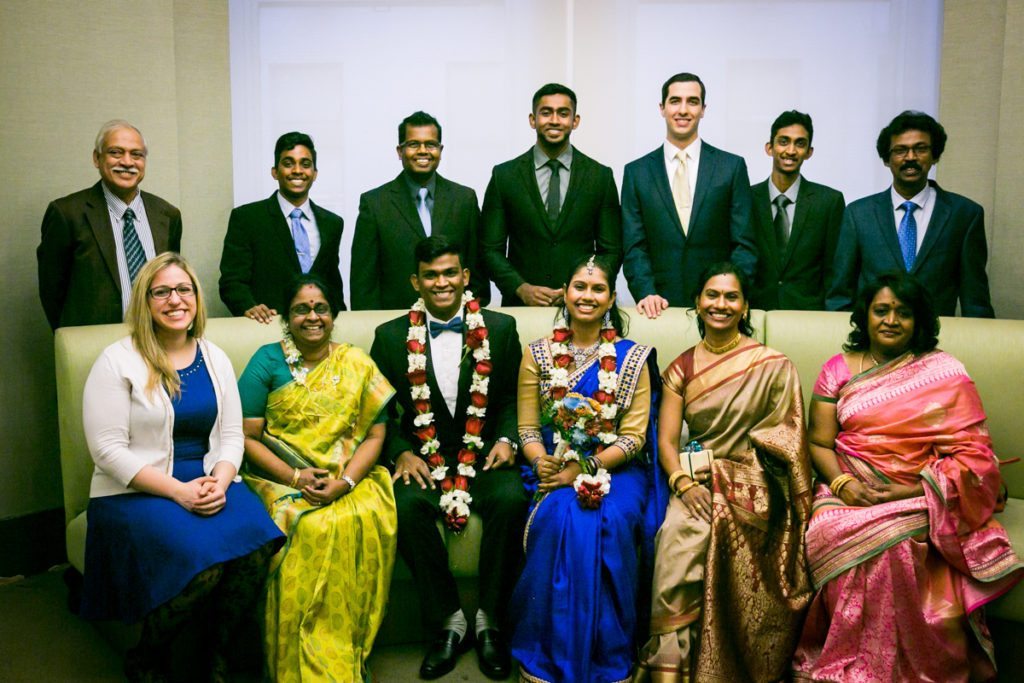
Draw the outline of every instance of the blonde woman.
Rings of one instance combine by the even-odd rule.
[[[244,451],[240,402],[231,362],[223,351],[202,337],[206,319],[202,292],[193,270],[180,255],[167,251],[148,262],[136,276],[126,320],[131,334],[106,348],[94,364],[84,390],[83,420],[88,447],[96,465],[91,483],[82,610],[84,618],[143,622],[141,642],[126,654],[125,672],[129,680],[158,680],[167,674],[166,646],[182,628],[203,629],[200,639],[212,681],[226,676],[224,649],[240,617],[251,609],[265,576],[268,559],[284,540],[257,498],[235,478]],[[193,620],[201,606],[204,618]]]

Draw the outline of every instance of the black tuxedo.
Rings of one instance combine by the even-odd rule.
[[[350,279],[352,310],[388,310],[409,308],[418,297],[409,280],[411,274],[416,272],[414,249],[418,241],[426,237],[409,185],[403,173],[388,183],[362,194],[352,247]],[[488,303],[491,289],[477,260],[478,250],[477,234],[480,212],[474,190],[436,175],[431,217],[432,235],[446,237],[460,244],[464,255],[464,264],[471,272],[471,289],[484,306]]]
[[[491,348],[492,373],[489,382],[487,415],[482,433],[484,444],[476,464],[477,475],[470,486],[471,514],[479,514],[484,526],[480,554],[480,607],[501,623],[505,616],[506,604],[520,569],[522,557],[522,537],[529,501],[516,467],[483,470],[484,460],[498,437],[504,436],[517,443],[516,386],[522,351],[514,318],[482,308]],[[423,490],[414,482],[406,486],[400,479],[394,485],[398,517],[398,547],[419,588],[424,614],[430,626],[436,628],[459,607],[458,590],[448,565],[447,552],[434,523],[439,517],[440,489]],[[408,366],[406,343],[409,326],[407,314],[377,327],[370,355],[397,392],[391,405],[383,458],[390,466],[404,450],[419,456],[420,441],[413,432],[414,411],[407,374]],[[472,374],[472,356],[462,359],[455,415],[450,414],[436,381],[428,343],[427,375],[440,450],[449,467],[455,467],[462,442]]]
[[[832,266],[845,204],[842,194],[834,189],[801,178],[789,238],[785,248],[781,250],[775,233],[769,189],[769,179],[752,186],[753,214],[758,250],[758,265],[756,281],[751,296],[751,307],[767,310],[779,309],[792,310],[824,310],[827,289],[832,280]]]
[[[108,208],[100,181],[91,187],[53,201],[48,206],[42,222],[40,243],[37,250],[39,294],[51,329],[66,326],[120,323],[123,319],[122,297],[115,242]],[[179,210],[155,195],[140,192],[157,254],[167,251],[180,251],[182,222]]]
[[[929,292],[937,315],[954,316],[958,299],[964,317],[994,317],[986,272],[987,250],[983,208],[968,198],[946,191],[930,180],[936,192],[934,208],[911,272]],[[882,273],[905,268],[899,244],[891,189],[851,202],[845,212],[835,257],[834,276],[827,300],[829,310],[848,310],[859,288]]]
[[[683,234],[667,174],[663,146],[627,165],[624,171],[622,201],[622,223],[625,252],[624,271],[632,295],[638,301],[650,295],[657,294],[667,299],[672,306],[691,306],[702,270],[716,262],[730,260],[749,277],[754,277],[757,263],[756,244],[751,217],[750,185],[745,163],[742,158],[702,142],[695,189],[687,234]]]
[[[591,253],[607,254],[620,263],[622,253],[618,194],[611,169],[586,156],[574,147],[569,180],[561,210],[555,222],[551,221],[542,200],[536,177],[533,147],[522,155],[495,167],[484,197],[482,213],[481,245],[488,274],[502,292],[502,306],[523,305],[514,292],[523,283],[559,288],[565,284],[566,272],[574,261]]]
[[[288,222],[283,213],[275,192],[269,198],[237,207],[231,211],[220,266],[221,274],[219,285],[221,298],[234,316],[240,316],[256,304],[263,304],[280,312],[290,280],[302,272]],[[320,236],[320,247],[310,271],[322,278],[330,291],[332,302],[338,309],[344,310],[343,285],[339,270],[339,252],[343,226],[343,218],[310,202]]]

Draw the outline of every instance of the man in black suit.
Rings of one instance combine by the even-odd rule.
[[[505,679],[512,663],[504,635],[507,602],[522,563],[522,536],[529,500],[514,464],[518,445],[516,407],[517,376],[522,352],[515,321],[511,316],[463,305],[463,292],[470,273],[462,264],[458,245],[437,235],[423,240],[415,246],[416,271],[410,281],[422,299],[422,308],[377,327],[370,355],[396,390],[382,456],[393,465],[398,519],[398,548],[418,587],[425,620],[438,632],[421,665],[420,676],[432,680],[452,670],[458,656],[472,642],[444,545],[435,524],[441,517],[456,533],[468,510],[453,511],[451,486],[469,486],[468,515],[479,515],[483,525],[479,572],[479,608],[474,622],[479,666],[487,676]],[[471,472],[466,472],[466,450],[472,441],[480,455]]]
[[[875,149],[893,176],[892,188],[850,203],[845,212],[835,257],[834,276],[827,300],[828,310],[848,310],[859,287],[886,271],[905,270],[917,278],[929,291],[938,315],[955,316],[958,301],[964,317],[994,317],[986,272],[987,248],[982,207],[968,198],[946,191],[928,179],[929,169],[939,162],[947,141],[947,134],[939,122],[923,112],[904,111],[893,119],[879,134]]]
[[[772,157],[772,172],[768,179],[752,187],[753,213],[758,249],[758,267],[755,285],[750,297],[752,307],[764,309],[809,310],[824,310],[826,290],[832,279],[832,264],[845,204],[842,194],[834,189],[809,181],[801,175],[802,164],[813,155],[813,122],[808,114],[792,110],[783,113],[772,123],[770,140],[765,146],[766,153]]]
[[[477,234],[480,212],[474,190],[446,179],[437,173],[443,149],[441,125],[435,118],[419,110],[399,123],[397,153],[404,169],[395,179],[362,195],[353,239],[350,281],[352,310],[386,310],[408,308],[417,300],[417,294],[408,281],[408,274],[415,269],[413,250],[418,241],[431,235],[442,235],[462,245],[472,277],[471,289],[484,306],[490,301],[490,286],[476,260],[478,249]]]
[[[233,315],[247,317],[266,324],[277,314],[277,306],[282,305],[288,281],[301,273],[313,272],[321,276],[329,288],[333,306],[338,310],[345,310],[342,281],[339,269],[339,252],[343,226],[341,217],[314,204],[308,196],[317,175],[315,146],[309,136],[298,131],[281,135],[275,146],[275,163],[270,172],[280,188],[268,198],[238,207],[231,212],[221,260],[220,296]]]
[[[660,110],[666,122],[667,138],[663,145],[624,167],[622,206],[623,241],[625,250],[624,273],[638,310],[649,318],[657,317],[667,306],[691,306],[701,272],[712,263],[731,259],[752,281],[757,263],[755,239],[751,216],[750,186],[745,161],[740,157],[720,150],[702,141],[697,134],[706,108],[706,89],[699,77],[689,72],[673,75],[662,87]]]
[[[575,92],[561,84],[546,84],[534,94],[529,122],[538,135],[536,145],[522,155],[495,167],[484,197],[481,236],[484,265],[501,292],[503,306],[550,306],[560,302],[567,269],[584,254],[607,254],[617,262],[621,261],[621,242],[618,195],[612,171],[580,152],[570,144],[570,134],[580,123]]]
[[[104,123],[96,137],[92,160],[102,179],[91,187],[53,201],[48,206],[42,222],[40,243],[37,249],[39,295],[51,329],[66,326],[119,323],[128,307],[132,284],[138,271],[147,260],[164,251],[180,251],[182,224],[180,210],[158,197],[138,189],[145,175],[148,149],[140,131],[128,122],[120,119]]]

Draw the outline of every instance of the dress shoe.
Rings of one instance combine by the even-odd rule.
[[[430,646],[422,662],[419,672],[421,678],[427,680],[436,679],[450,672],[454,669],[458,656],[469,649],[472,640],[468,633],[460,639],[459,635],[453,630],[442,630],[438,638]]]
[[[511,673],[511,658],[509,646],[498,630],[494,629],[486,629],[477,634],[476,649],[479,668],[487,677],[497,680],[506,680]]]

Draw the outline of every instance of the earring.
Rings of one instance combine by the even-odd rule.
[[[605,312],[603,317],[602,324],[602,329],[608,329],[613,327],[610,314],[610,309]]]

